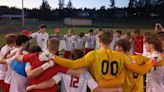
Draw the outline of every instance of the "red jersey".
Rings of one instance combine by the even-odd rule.
[[[143,53],[143,36],[136,36],[133,38],[135,50],[134,52],[141,53]]]
[[[48,69],[41,74],[37,77],[32,79],[29,81],[29,85],[41,83],[41,82],[46,81],[50,79],[56,74],[59,72],[66,73],[68,69],[65,68],[59,65],[55,64],[55,66]],[[43,64],[45,63],[41,61],[40,61],[38,57],[39,57],[39,52],[37,52],[32,54],[26,55],[23,56],[23,61],[26,62],[30,62],[30,63],[32,67],[32,69],[34,69],[42,65]],[[53,86],[53,87],[46,89],[33,90],[30,92],[56,92],[56,85]]]

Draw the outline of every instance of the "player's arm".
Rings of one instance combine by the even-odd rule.
[[[148,72],[154,65],[152,61],[151,60],[149,61],[144,64],[140,66],[136,64],[125,64],[125,68],[129,70],[130,71],[141,74],[144,74]]]
[[[21,47],[17,50],[15,59],[19,62],[23,62],[23,56],[24,56],[22,52],[23,52],[23,47]]]
[[[7,64],[6,59],[1,58],[0,60],[0,64]]]
[[[27,87],[26,90],[26,91],[30,91],[34,89],[45,89],[49,88],[58,83],[62,80],[62,73],[59,73],[56,75],[51,79],[47,81],[41,82],[42,83],[32,85]]]
[[[6,58],[10,58],[14,56],[15,54],[16,56],[16,51],[10,54],[9,53],[5,55]]]
[[[94,61],[94,53],[95,55],[94,51],[92,51],[90,52],[82,58],[75,60],[71,60],[63,58],[56,56],[54,56],[53,60],[58,64],[62,66],[66,67],[70,69],[74,69],[85,68],[89,66],[92,61]]]
[[[104,80],[99,80],[98,83],[99,86],[105,88],[112,88],[120,86],[124,83],[125,75],[124,70],[122,70],[120,74],[116,77],[110,80],[102,79]]]
[[[34,78],[38,76],[45,71],[51,67],[55,66],[54,65],[54,62],[52,61],[48,61],[50,62],[47,62],[42,65],[41,66],[34,69],[32,69],[30,63],[27,63],[26,66],[25,70],[26,70],[27,77],[30,79]]]

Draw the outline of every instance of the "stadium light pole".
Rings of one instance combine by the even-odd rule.
[[[23,28],[25,24],[24,21],[25,23],[24,18],[24,0],[22,0],[22,24]]]

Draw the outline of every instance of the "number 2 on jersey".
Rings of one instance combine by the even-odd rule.
[[[112,75],[116,75],[118,72],[118,62],[116,61],[112,61],[111,63],[106,60],[104,60],[102,61],[101,70],[102,74],[105,75],[108,73],[109,69],[109,67],[110,67],[111,73]],[[109,65],[110,63],[110,66]]]
[[[77,88],[78,88],[79,78],[80,77],[71,76],[71,78],[70,87]]]

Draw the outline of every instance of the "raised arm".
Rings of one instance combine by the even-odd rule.
[[[23,47],[21,47],[17,50],[15,59],[19,62],[22,62],[23,60],[23,52],[22,54],[23,50]]]

